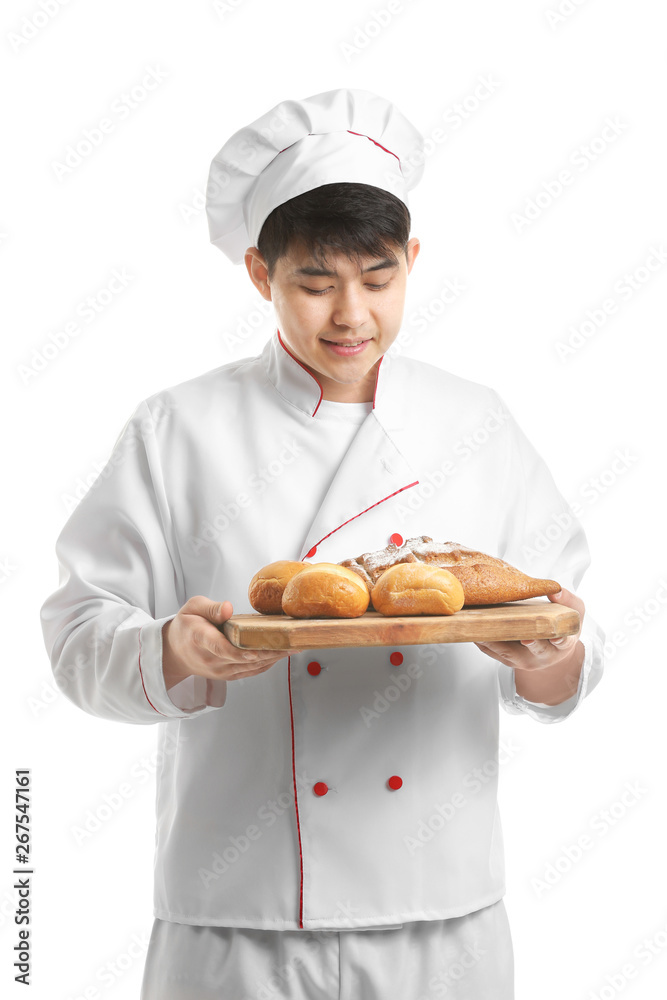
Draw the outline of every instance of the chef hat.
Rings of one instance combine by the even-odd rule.
[[[343,88],[322,93],[300,100],[285,100],[230,137],[211,162],[206,194],[206,208],[211,242],[222,250],[234,264],[242,263],[248,246],[256,246],[263,223],[274,208],[290,199],[322,185],[339,182],[365,183],[388,191],[407,204],[407,193],[422,177],[424,166],[424,139],[412,123],[389,101],[369,91]]]

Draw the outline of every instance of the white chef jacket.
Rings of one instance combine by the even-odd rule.
[[[469,643],[309,650],[283,658],[261,675],[228,682],[189,678],[167,692],[161,665],[161,628],[193,594],[232,602],[235,614],[250,613],[248,583],[259,567],[279,559],[335,562],[386,546],[392,535],[453,540],[506,560],[533,576],[551,578],[575,592],[590,559],[585,536],[547,468],[495,390],[412,358],[384,356],[377,370],[374,400],[346,447],[323,466],[332,432],[324,430],[335,407],[326,406],[318,380],[291,354],[276,329],[259,355],[235,361],[156,393],[139,403],[123,428],[106,466],[65,525],[56,543],[61,583],[40,609],[44,636],[56,679],[72,702],[93,715],[122,722],[157,725],[161,762],[157,774],[154,916],[190,924],[281,929],[375,928],[462,915],[497,901],[505,892],[502,835],[497,803],[499,705],[546,723],[558,722],[575,710],[602,675],[604,634],[586,612],[581,637],[586,652],[577,694],[559,706],[534,705],[516,696],[512,671]],[[400,789],[387,785],[391,776],[402,778]]]

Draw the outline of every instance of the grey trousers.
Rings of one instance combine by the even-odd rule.
[[[140,1000],[315,1000],[434,1000],[440,996],[450,1000],[514,1000],[514,967],[511,935],[503,899],[465,916],[441,920],[409,922],[396,929],[328,931],[283,931],[229,927],[193,926],[155,918],[146,959]]]

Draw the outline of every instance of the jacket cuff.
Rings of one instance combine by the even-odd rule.
[[[584,657],[577,692],[568,699],[556,705],[550,705],[530,701],[519,695],[516,691],[514,670],[506,665],[499,663],[498,676],[501,698],[503,706],[509,714],[524,714],[544,723],[553,723],[562,721],[573,713],[597,682],[602,665],[602,641],[604,637],[597,626],[587,629],[585,620],[578,640],[584,645]]]
[[[525,699],[516,692],[514,670],[504,664],[499,664],[499,675],[500,689],[503,705],[509,714],[525,714],[541,722],[550,723],[562,721],[572,713],[580,702],[583,696],[584,675],[585,659],[580,676],[578,689],[575,695],[556,705],[534,702]]]
[[[169,718],[185,718],[210,712],[224,705],[226,698],[226,680],[212,680],[194,675],[187,678],[167,690],[162,667],[162,629],[165,623],[173,618],[174,614],[158,619],[151,620],[139,630],[139,669],[144,693],[148,702],[157,714]]]

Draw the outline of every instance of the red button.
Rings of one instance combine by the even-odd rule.
[[[313,676],[317,676],[320,672],[322,668],[321,667],[320,663],[316,661],[311,661],[307,666],[307,671]]]
[[[389,778],[387,783],[390,789],[397,790],[401,788],[403,783],[401,777],[396,775],[394,775]]]
[[[311,558],[315,554],[317,550],[317,546],[313,546],[309,551],[304,558]]]
[[[392,665],[396,666],[402,664],[403,660],[403,654],[397,651],[390,654],[389,658]]]
[[[395,545],[399,547],[403,545],[404,541],[403,537],[399,533],[395,533],[390,536],[390,541],[394,543]]]
[[[322,782],[318,782],[313,786],[313,790],[317,796],[321,796],[325,795],[328,791],[328,787],[326,783]]]

